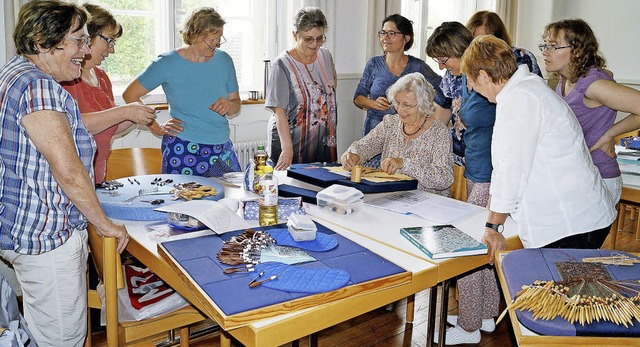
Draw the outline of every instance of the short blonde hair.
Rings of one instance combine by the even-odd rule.
[[[196,42],[197,38],[208,33],[216,33],[221,30],[226,22],[224,20],[216,10],[210,7],[203,7],[194,10],[184,23],[180,31],[184,43],[190,45]]]
[[[475,38],[467,49],[462,57],[461,66],[462,73],[475,81],[478,77],[481,70],[484,70],[494,83],[507,81],[515,72],[517,68],[516,60],[511,48],[506,42],[491,35],[483,35]]]
[[[437,27],[427,41],[426,54],[430,57],[434,58],[438,57],[459,58],[463,55],[468,46],[473,39],[472,33],[462,24],[458,22],[444,22],[438,27]]]
[[[433,115],[435,111],[435,107],[434,100],[436,91],[434,89],[421,73],[415,72],[406,75],[400,78],[391,86],[387,89],[387,96],[390,101],[393,102],[397,93],[401,92],[414,93],[417,101],[417,109],[419,113],[429,116]]]

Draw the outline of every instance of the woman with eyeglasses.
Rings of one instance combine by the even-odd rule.
[[[640,128],[640,91],[616,83],[609,71],[605,69],[605,60],[599,52],[598,42],[590,26],[582,19],[568,19],[551,23],[546,26],[544,32],[544,43],[539,46],[543,54],[546,70],[551,73],[557,73],[560,79],[555,92],[569,104],[580,124],[587,144],[590,148],[592,158],[606,184],[614,203],[620,200],[622,189],[622,180],[614,149],[614,137],[633,130]],[[626,117],[614,124],[618,111],[631,113]]]
[[[14,267],[23,293],[23,312],[29,328],[39,346],[82,346],[86,337],[87,315],[86,275],[88,254],[86,225],[90,222],[101,236],[118,238],[118,251],[122,252],[129,242],[125,226],[113,222],[105,215],[96,196],[92,174],[93,155],[95,151],[93,138],[83,123],[78,106],[74,99],[59,83],[80,78],[83,57],[91,52],[89,46],[90,38],[86,24],[90,15],[78,5],[60,1],[30,1],[20,8],[13,37],[17,54],[0,69],[0,219],[0,255]]]
[[[512,40],[503,21],[495,12],[487,11],[478,11],[470,17],[466,26],[470,31],[474,38],[481,35],[492,35],[504,41],[510,46],[516,58],[518,65],[526,64],[531,72],[542,77],[541,70],[533,53],[526,49],[513,46]]]
[[[453,163],[451,153],[451,139],[447,126],[434,116],[436,91],[424,77],[422,73],[414,72],[399,78],[387,91],[387,96],[396,112],[384,116],[382,122],[360,140],[354,142],[341,157],[341,162],[344,169],[350,171],[354,167],[381,153],[380,169],[390,174],[401,173],[419,180],[418,189],[449,197],[449,189],[453,181]]]
[[[274,112],[269,124],[276,124],[268,130],[271,134],[270,158],[276,163],[275,170],[284,170],[294,163],[333,162],[337,160],[336,136],[337,114],[336,73],[333,59],[329,51],[322,46],[326,39],[327,21],[323,13],[317,8],[307,7],[299,10],[295,15],[293,37],[295,41],[295,46],[279,55],[272,63],[266,94],[265,106]]]
[[[162,173],[219,177],[228,172],[240,172],[241,168],[230,137],[229,119],[238,114],[241,108],[241,102],[234,64],[229,54],[219,49],[225,41],[223,34],[225,21],[214,8],[205,7],[194,10],[186,20],[181,30],[184,46],[161,55],[148,66],[125,90],[123,97],[126,102],[142,102],[142,97],[160,85],[166,96],[172,118],[163,124],[151,123],[150,130],[157,135],[162,135]]]
[[[372,57],[366,64],[363,74],[354,94],[354,104],[358,107],[367,111],[362,136],[366,135],[382,120],[385,115],[394,113],[391,103],[386,97],[387,89],[401,77],[413,72],[420,72],[434,88],[437,93],[435,102],[444,103],[444,98],[439,87],[441,79],[423,60],[404,53],[412,47],[414,40],[414,30],[410,20],[398,14],[393,14],[383,20],[381,29],[377,32],[384,55]]]
[[[155,110],[140,103],[134,103],[116,107],[114,100],[111,81],[105,71],[99,68],[100,64],[111,54],[115,52],[116,39],[120,37],[123,31],[122,27],[108,10],[96,5],[86,3],[81,6],[90,14],[90,19],[86,26],[91,40],[90,51],[82,63],[81,74],[80,78],[62,84],[78,103],[85,126],[93,134],[97,147],[94,162],[94,180],[97,186],[104,181],[106,174],[106,162],[111,146],[112,137],[127,130],[134,124],[148,125],[155,121]]]

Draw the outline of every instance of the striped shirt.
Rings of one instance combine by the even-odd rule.
[[[88,171],[92,174],[92,163],[95,150],[95,142],[83,124],[77,104],[68,92],[56,81],[22,56],[16,56],[0,69],[0,248],[4,250],[13,250],[22,254],[40,254],[52,250],[66,242],[74,228],[81,229],[86,228],[86,220],[65,194],[54,178],[49,164],[41,153],[34,146],[21,123],[24,116],[34,112],[49,110],[66,114],[76,146],[77,154]]]

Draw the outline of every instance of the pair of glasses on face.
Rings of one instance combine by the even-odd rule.
[[[434,57],[435,58],[432,58],[437,64],[441,65],[445,65],[448,61],[451,58],[449,57],[445,58],[447,59],[441,60],[440,60]]]
[[[76,43],[77,47],[81,49],[84,46],[90,47],[91,42],[91,38],[89,37],[84,37],[84,36],[79,38],[71,37],[66,37],[66,39],[75,43]]]
[[[540,50],[540,51],[544,52],[545,50],[551,53],[554,52],[559,49],[569,48],[572,47],[571,45],[559,46],[552,44],[539,44],[538,47]]]
[[[108,37],[100,33],[97,35],[104,40],[107,44],[109,49],[110,48],[114,48],[116,44],[116,40]]]
[[[214,42],[213,46],[208,43],[207,40],[203,40],[210,50],[213,50],[226,42],[226,40],[224,36],[220,36],[220,37],[214,39],[213,42]]]
[[[396,35],[401,36],[403,35],[403,33],[398,31],[392,31],[379,30],[378,33],[379,38],[383,38],[386,36],[390,38],[391,39],[393,39]]]
[[[315,41],[317,44],[322,45],[326,40],[326,36],[324,35],[318,36],[314,38],[315,37],[310,36],[306,36],[304,37],[299,35],[299,36],[303,41],[304,43],[308,45],[313,43]]]
[[[414,108],[418,105],[417,104],[411,105],[404,103],[402,103],[402,104],[395,100],[392,103],[392,104],[397,111],[402,110],[409,110]]]

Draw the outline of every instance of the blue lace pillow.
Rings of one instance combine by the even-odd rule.
[[[279,223],[285,223],[290,215],[294,213],[302,214],[306,214],[302,206],[302,197],[296,197],[290,198],[278,197],[278,219]],[[244,201],[244,220],[258,220],[258,212],[259,208],[257,200],[253,200],[249,201]]]

